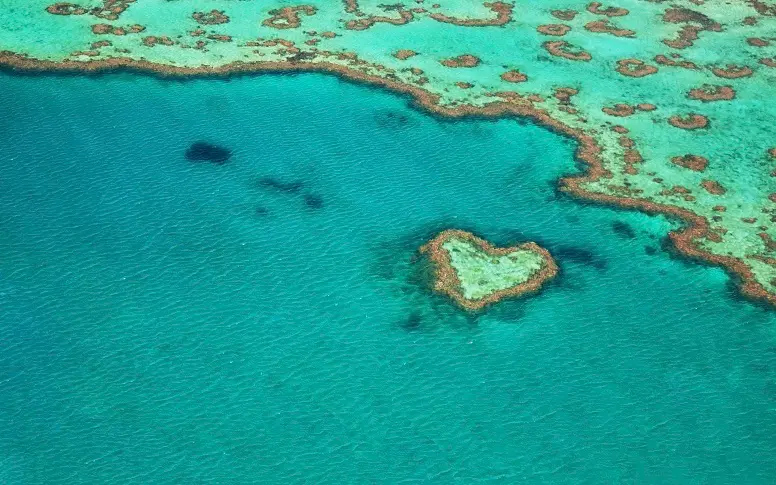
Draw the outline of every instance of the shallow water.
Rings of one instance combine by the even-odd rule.
[[[0,77],[0,253],[0,483],[200,483],[319,483],[476,482],[773,483],[776,478],[776,318],[772,312],[739,299],[723,271],[670,257],[662,240],[673,224],[664,219],[583,204],[554,192],[556,178],[574,171],[574,143],[544,129],[507,120],[443,121],[411,109],[404,98],[319,75],[246,77],[227,81],[164,81],[126,74],[97,77]],[[499,304],[483,314],[467,315],[426,290],[423,267],[413,257],[418,246],[449,226],[469,230],[499,245],[534,239],[553,253],[562,269],[559,279],[534,297]],[[211,143],[233,151],[224,164],[187,161],[185,151],[195,142]]]

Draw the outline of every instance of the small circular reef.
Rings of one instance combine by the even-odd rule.
[[[498,248],[468,232],[455,229],[450,229],[442,232],[419,249],[421,253],[429,258],[434,270],[433,290],[447,296],[464,309],[474,311],[506,298],[513,298],[538,291],[542,285],[556,276],[558,272],[558,266],[548,251],[535,243],[528,242],[509,247]]]

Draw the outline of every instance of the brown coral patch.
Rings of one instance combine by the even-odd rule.
[[[769,67],[776,68],[776,58],[760,58],[759,63]]]
[[[616,133],[621,134],[625,134],[630,133],[628,129],[621,125],[616,125],[611,127],[611,130]]]
[[[753,73],[752,69],[746,66],[740,66],[732,64],[727,64],[725,68],[716,67],[712,69],[712,72],[715,76],[728,79],[735,79],[739,78],[748,77],[752,75]]]
[[[479,58],[470,54],[465,54],[440,61],[440,63],[446,67],[453,68],[469,68],[476,67],[480,62]]]
[[[767,152],[771,159],[776,159],[776,147],[772,148],[769,148]]]
[[[641,60],[635,59],[623,59],[617,61],[617,66],[616,71],[621,74],[627,76],[637,78],[643,77],[648,75],[655,74],[658,70],[658,68],[647,64]]]
[[[673,115],[668,120],[669,124],[677,128],[688,130],[702,129],[708,127],[709,123],[709,119],[703,115],[694,113],[690,113],[683,117],[679,115]]]
[[[692,62],[684,60],[680,61],[668,58],[667,56],[660,54],[656,55],[654,59],[657,64],[688,69],[698,69],[698,65]]]
[[[678,7],[671,7],[664,12],[662,20],[666,23],[693,23],[700,24],[705,30],[721,31],[721,25],[704,14],[690,9]]]
[[[473,87],[473,84],[466,82],[455,82],[456,86],[462,89],[469,89]]]
[[[566,21],[570,21],[574,19],[578,12],[574,10],[551,10],[551,15],[560,20]]]
[[[673,7],[666,10],[663,15],[663,21],[667,23],[695,24],[697,25],[684,25],[678,33],[677,39],[664,39],[662,42],[672,48],[681,49],[692,46],[694,41],[698,39],[699,32],[704,31],[711,31],[718,32],[722,30],[722,26],[704,14],[690,9]]]
[[[657,106],[653,104],[649,103],[640,103],[636,105],[637,109],[648,112],[653,111],[657,109]]]
[[[278,29],[287,29],[298,28],[301,24],[301,13],[310,16],[317,14],[317,8],[310,5],[301,5],[299,6],[285,7],[278,9],[269,10],[270,17],[264,20],[261,24],[267,27]]]
[[[225,15],[223,10],[218,10],[214,9],[209,12],[194,12],[192,16],[199,24],[204,25],[215,25],[228,23],[231,19],[226,15]]]
[[[103,40],[91,43],[90,47],[93,49],[99,49],[99,48],[111,46],[112,44],[110,41],[106,40]]]
[[[558,87],[554,89],[553,96],[558,100],[560,104],[567,105],[571,103],[571,98],[580,92],[577,89],[569,87]]]
[[[142,39],[143,44],[149,47],[153,47],[159,44],[167,46],[171,46],[175,44],[173,40],[166,36],[147,36]]]
[[[608,115],[618,117],[626,117],[632,115],[635,111],[634,107],[626,104],[619,103],[611,107],[606,107],[602,108],[603,112]]]
[[[605,33],[620,37],[634,37],[636,32],[628,29],[619,28],[614,25],[607,19],[588,22],[584,27],[588,31],[596,33]]]
[[[724,100],[730,100],[734,99],[736,94],[734,89],[730,86],[719,86],[705,85],[701,87],[692,89],[688,93],[688,98],[705,102],[708,102]]]
[[[359,11],[359,5],[358,0],[343,0],[345,5],[345,11],[349,13],[355,13]]]
[[[575,61],[582,61],[586,62],[591,60],[592,56],[587,52],[579,48],[574,47],[573,45],[565,41],[557,40],[559,41],[545,41],[542,45],[551,55]]]
[[[764,39],[752,37],[748,38],[747,37],[747,41],[748,45],[756,47],[766,47],[770,45],[770,42]]]
[[[512,247],[498,248],[468,232],[454,229],[449,229],[442,232],[429,242],[420,248],[420,253],[427,256],[433,265],[434,273],[434,291],[446,295],[463,308],[470,311],[475,311],[506,298],[516,297],[538,291],[542,285],[557,275],[559,268],[548,251],[532,242],[525,243]],[[451,238],[468,241],[487,254],[495,257],[504,256],[519,250],[527,250],[539,254],[545,262],[536,273],[532,274],[529,280],[513,287],[495,291],[479,299],[467,299],[461,290],[461,282],[455,269],[452,265],[450,255],[443,245]]]
[[[705,179],[700,184],[707,192],[713,195],[722,195],[726,193],[726,189],[720,184],[716,181],[707,179]]]
[[[118,20],[121,14],[133,3],[137,0],[103,0],[103,5],[100,7],[95,7],[89,12],[96,17],[108,20]]]
[[[557,99],[562,103],[568,103],[572,97],[578,94],[579,90],[575,88],[569,87],[558,87],[554,89],[553,96]]]
[[[747,0],[750,6],[752,6],[760,15],[765,16],[772,17],[776,16],[776,5],[770,5],[760,0]]]
[[[669,189],[664,189],[658,194],[665,197],[678,196],[684,200],[690,202],[696,200],[696,197],[692,195],[690,189],[680,185],[676,185]]]
[[[629,11],[625,8],[613,7],[602,8],[603,3],[597,2],[592,2],[587,6],[587,10],[591,13],[599,15],[603,15],[609,17],[618,17],[628,15]]]
[[[136,24],[126,27],[119,27],[106,24],[95,24],[91,26],[92,33],[99,35],[112,35],[121,36],[141,32],[145,30],[144,26]]]
[[[95,24],[91,26],[92,33],[99,35],[103,35],[112,33],[113,31],[113,26],[112,26],[108,24]]]
[[[634,148],[630,148],[625,150],[623,158],[625,165],[625,173],[631,175],[636,175],[640,172],[633,165],[643,163],[643,158],[640,152]]]
[[[563,36],[571,30],[570,26],[563,24],[545,24],[537,27],[537,31],[543,35],[556,36]]]
[[[661,42],[668,46],[677,49],[683,49],[692,46],[699,37],[698,33],[703,29],[693,26],[683,26],[678,33],[676,39],[665,39]]]
[[[500,76],[502,80],[514,83],[518,83],[526,81],[528,78],[526,75],[517,70],[511,70],[504,73]]]
[[[220,34],[212,34],[207,36],[208,39],[217,41],[222,42],[230,42],[232,41],[232,37],[228,35]]]
[[[398,18],[394,17],[380,16],[371,16],[362,18],[355,20],[350,20],[345,24],[345,28],[349,30],[361,31],[369,28],[377,23],[387,23],[393,25],[403,25],[408,23],[414,19],[413,13],[409,10],[405,10],[401,4],[394,5],[383,5],[383,9],[387,11],[394,11],[399,15]]]
[[[771,236],[764,232],[758,234],[765,246],[768,251],[776,251],[776,243]]]
[[[687,154],[682,156],[676,156],[671,158],[671,162],[681,167],[698,172],[702,172],[705,171],[708,165],[708,159],[702,156],[691,154]]]
[[[87,9],[75,4],[64,2],[60,2],[51,5],[46,8],[46,11],[51,14],[58,15],[66,16],[73,15],[82,15],[87,13]]]
[[[81,56],[94,57],[99,56],[99,52],[95,50],[92,50],[88,51],[77,51],[70,53],[70,56],[75,57]]]
[[[400,49],[393,54],[393,57],[400,60],[405,60],[414,56],[417,55],[417,52],[407,49]]]
[[[490,96],[501,98],[503,100],[517,104],[523,102],[524,96],[514,91],[498,91],[500,92],[489,93],[485,95]]]
[[[493,18],[483,19],[475,19],[451,17],[440,13],[431,13],[429,17],[440,22],[448,23],[460,26],[473,27],[498,26],[502,26],[510,22],[512,18],[513,5],[498,1],[491,3],[487,2],[483,4],[497,15]]]
[[[635,144],[634,140],[633,139],[623,135],[618,138],[618,143],[621,147],[626,148],[632,148]]]

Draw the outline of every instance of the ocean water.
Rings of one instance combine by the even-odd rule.
[[[135,74],[94,77],[0,77],[0,469],[0,483],[674,483],[774,483],[776,476],[776,314],[740,299],[724,271],[672,257],[664,238],[675,222],[583,203],[555,192],[557,177],[575,172],[574,143],[543,128],[510,120],[438,120],[413,108],[405,98],[322,75],[267,75],[224,80],[162,81]],[[561,267],[560,277],[537,296],[499,304],[480,314],[467,314],[427,290],[427,272],[414,250],[442,229],[467,229],[499,245],[534,240],[551,251]],[[188,161],[183,154],[200,140],[233,150],[225,164]]]

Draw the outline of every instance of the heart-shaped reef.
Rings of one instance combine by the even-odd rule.
[[[442,232],[429,242],[420,248],[421,253],[428,256],[434,266],[434,290],[448,296],[465,309],[474,311],[506,298],[511,298],[538,291],[544,283],[556,276],[558,268],[554,260],[547,250],[532,242],[527,242],[511,247],[498,248],[466,231],[451,229]]]

